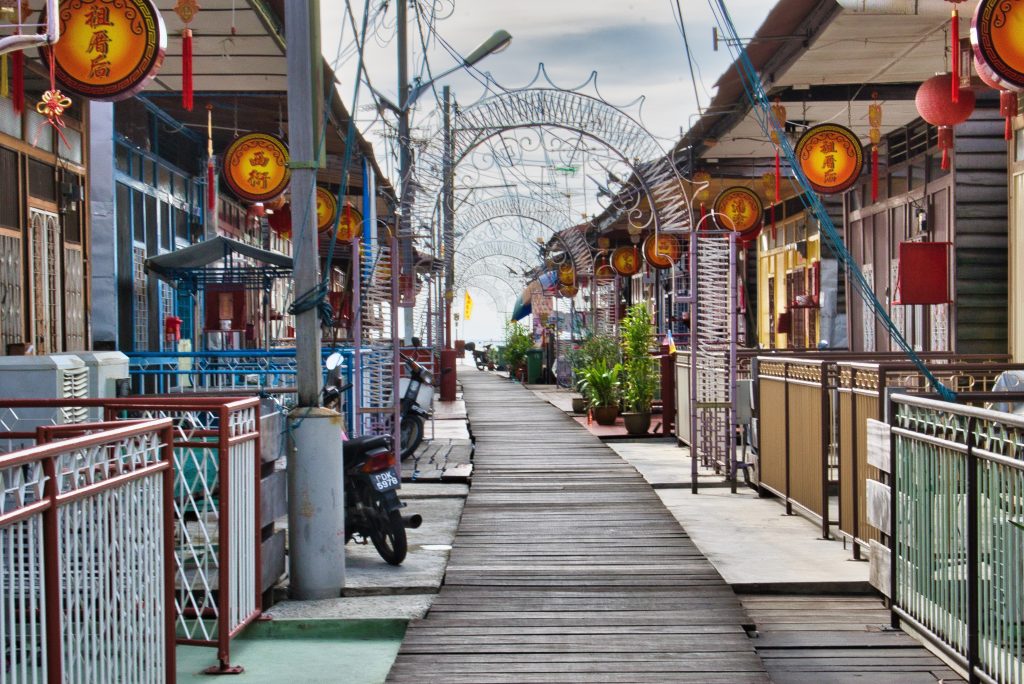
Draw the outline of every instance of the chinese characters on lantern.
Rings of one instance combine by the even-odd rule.
[[[102,79],[109,78],[112,64],[108,58],[111,39],[108,32],[104,27],[114,27],[110,19],[109,8],[105,6],[94,6],[89,9],[85,22],[93,31],[87,50],[91,57],[90,67],[88,76],[91,80],[97,78]]]

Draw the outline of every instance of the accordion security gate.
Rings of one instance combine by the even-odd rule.
[[[736,385],[736,342],[738,307],[736,281],[736,246],[735,233],[700,232],[691,238],[691,291],[695,299],[692,324],[690,364],[691,399],[690,414],[692,442],[691,446],[692,492],[697,493],[699,466],[724,468],[735,486],[737,471],[735,439],[736,427],[735,403]]]

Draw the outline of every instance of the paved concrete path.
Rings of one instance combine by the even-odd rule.
[[[636,470],[562,412],[516,384],[492,374],[467,371],[460,374],[476,446],[472,486],[456,537],[445,583],[426,618],[411,625],[388,680],[394,682],[675,682],[740,683],[770,681],[744,627],[751,621],[735,594],[706,560]]]

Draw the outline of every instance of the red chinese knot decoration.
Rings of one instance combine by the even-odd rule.
[[[942,153],[942,169],[949,170],[949,150],[953,148],[953,126],[962,123],[968,119],[974,111],[975,99],[973,90],[961,88],[958,100],[954,102],[950,96],[950,81],[953,77],[949,74],[941,74],[928,79],[919,87],[915,99],[917,109],[922,118],[929,123],[939,127],[939,146]]]

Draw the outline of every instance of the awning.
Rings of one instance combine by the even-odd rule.
[[[272,279],[292,276],[293,258],[221,236],[213,238],[191,246],[150,258],[145,261],[146,269],[177,288],[181,284],[195,289],[207,284],[223,284],[242,285],[251,289],[267,288]]]

